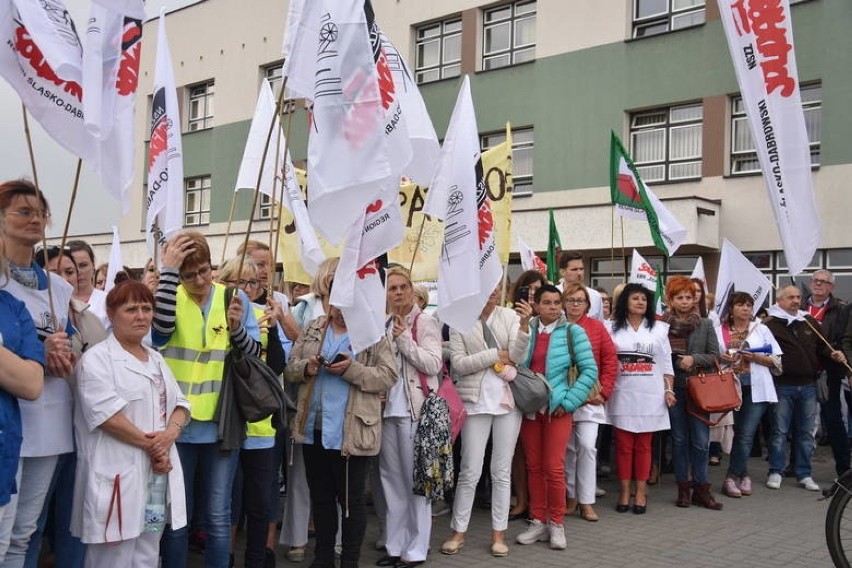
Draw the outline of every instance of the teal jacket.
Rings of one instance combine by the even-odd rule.
[[[549,409],[551,413],[561,406],[567,412],[572,413],[585,403],[586,399],[598,376],[598,369],[595,362],[591,344],[585,331],[581,326],[568,323],[563,315],[552,332],[546,358],[545,375],[551,387]],[[579,375],[573,386],[568,386],[568,370],[572,364],[567,343],[567,332],[569,324],[571,327],[571,337]],[[529,343],[525,365],[529,365],[535,345],[539,323],[538,317],[530,321]]]

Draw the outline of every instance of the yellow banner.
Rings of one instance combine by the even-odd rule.
[[[402,243],[388,253],[388,260],[412,269],[412,280],[417,281],[437,280],[440,252],[443,241],[443,222],[429,218],[422,213],[428,189],[409,182],[400,185],[399,196],[404,224],[404,237]],[[508,264],[511,243],[510,239],[513,183],[512,170],[512,140],[510,127],[507,123],[507,140],[482,153],[482,161],[488,197],[491,201],[495,232],[495,242],[502,265]],[[298,256],[299,244],[292,216],[285,208],[281,208],[281,218],[282,226],[279,240],[278,257],[283,264],[285,280],[309,284],[312,279],[302,266]],[[322,237],[318,236],[326,257],[340,256],[340,249],[329,244]],[[306,171],[296,168],[297,179],[304,196],[306,184]]]

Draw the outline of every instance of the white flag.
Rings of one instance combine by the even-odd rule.
[[[700,280],[703,284],[704,290],[709,291],[708,283],[706,278],[704,266],[703,259],[700,255],[697,260],[694,268],[691,275],[691,278]]]
[[[121,249],[121,243],[118,226],[112,225],[113,237],[108,262],[108,266],[105,284],[104,292],[107,293],[115,286],[115,278],[118,272],[123,270],[123,261]]]
[[[83,90],[79,81],[58,74],[47,61],[36,38],[25,25],[12,0],[0,0],[0,74],[17,92],[27,110],[33,117],[57,143],[73,154],[90,162],[95,156],[90,137],[83,124],[84,115],[82,106]],[[29,8],[34,9],[35,2],[22,2]],[[73,58],[73,50],[69,47],[67,58]],[[82,59],[77,64],[82,65]]]
[[[778,0],[772,3],[755,0],[719,0],[721,15],[750,127],[790,273],[795,276],[808,266],[819,244],[820,226],[812,184],[810,149],[801,102],[789,0]]]
[[[737,292],[747,292],[754,300],[753,313],[757,313],[768,295],[771,288],[771,284],[767,277],[758,269],[731,243],[724,238],[721,253],[720,264],[715,297],[715,311],[721,316],[732,293]]]
[[[518,238],[519,252],[523,271],[532,270],[537,270],[545,274],[547,273],[547,266],[541,259],[525,242],[518,234],[517,240]]]
[[[403,225],[400,207],[395,193],[386,190],[384,199],[379,199],[368,207],[359,222],[351,228],[347,237],[335,277],[330,303],[340,308],[346,320],[353,352],[357,353],[376,343],[384,335],[384,317],[387,298],[381,272],[384,264],[376,260],[402,241]]]
[[[121,202],[123,214],[130,210],[129,190],[135,175],[134,112],[142,45],[142,20],[144,9],[142,0],[125,0],[121,6],[126,12],[115,11],[102,2],[93,2],[86,32],[86,48],[83,61],[83,78],[85,126],[93,138],[93,145],[98,149],[96,159],[91,165],[100,172],[103,184],[109,193]]]
[[[38,47],[45,60],[58,76],[80,83],[82,82],[82,64],[83,48],[75,25],[62,0],[12,0],[19,13],[24,25]]]
[[[305,10],[305,0],[290,0],[286,25],[283,38],[282,51],[284,58],[282,69],[282,76],[287,77],[286,92],[287,98],[300,98],[312,100],[314,92],[314,83],[313,79],[316,68],[316,61],[312,54],[316,52],[318,36],[317,31],[318,26],[319,10]]]
[[[640,284],[650,291],[657,292],[657,271],[634,249],[633,249],[629,282]]]
[[[288,151],[284,168],[284,178],[282,182],[284,185],[283,204],[292,214],[300,248],[299,253],[302,267],[310,276],[315,276],[319,266],[326,258],[309,218],[307,210]],[[284,253],[292,254],[291,250]]]
[[[332,243],[338,243],[368,205],[378,197],[380,188],[400,182],[391,169],[380,84],[370,45],[363,0],[314,0],[305,4],[299,31],[295,36],[288,73],[288,87],[303,89],[311,84],[312,116],[308,145],[308,169],[311,179],[308,209],[314,227]]]
[[[423,186],[429,184],[434,174],[440,150],[435,131],[419,90],[403,57],[382,31],[376,21],[371,2],[366,0],[364,4],[372,51],[377,73],[385,116],[384,130],[387,136],[392,170],[398,176],[404,176]]]
[[[183,226],[183,199],[184,189],[180,117],[175,83],[165,25],[165,12],[161,10],[160,17],[153,93],[150,137],[147,212],[146,221],[148,250],[153,257],[155,245],[161,245]]]
[[[467,333],[473,328],[488,298],[500,279],[502,274],[493,234],[493,218],[484,180],[478,133],[468,77],[465,75],[450,121],[442,149],[439,165],[426,199],[423,212],[444,221],[444,238],[439,267],[439,290],[438,315],[440,319],[461,333]]]
[[[276,178],[284,167],[285,140],[282,134],[279,120],[275,113],[276,103],[271,87],[267,79],[263,79],[239,170],[235,187],[235,191],[242,189],[254,189],[257,184],[258,173],[263,161],[263,171],[260,181],[259,192],[280,201],[280,189],[276,190],[277,195],[273,195],[273,190]],[[270,131],[270,124],[273,124],[272,133],[267,146],[267,141]],[[262,158],[266,147],[266,160]]]

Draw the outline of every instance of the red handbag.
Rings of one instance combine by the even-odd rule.
[[[716,426],[729,412],[739,409],[742,404],[741,387],[738,379],[732,370],[722,370],[717,360],[716,365],[716,372],[707,373],[703,372],[687,377],[687,409],[689,414],[710,426]],[[718,420],[712,422],[703,414],[722,413]]]

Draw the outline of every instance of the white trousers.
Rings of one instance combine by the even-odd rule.
[[[287,492],[285,496],[282,515],[282,528],[279,539],[280,544],[291,547],[303,547],[307,545],[311,510],[310,493],[306,478],[305,466],[301,444],[295,443],[289,445],[287,467]],[[338,531],[336,537],[336,544],[341,544],[342,526],[340,519],[340,509],[338,505]]]
[[[159,558],[160,540],[162,536],[162,531],[155,532],[142,532],[137,538],[125,540],[115,543],[108,543],[88,544],[86,549],[85,568],[150,568],[158,566]]]
[[[492,450],[490,468],[492,487],[491,504],[492,530],[503,531],[507,529],[511,495],[511,466],[523,415],[518,410],[501,415],[479,414],[468,416],[461,431],[462,442],[460,471],[456,488],[451,526],[454,531],[463,533],[467,531],[475,495],[476,486],[481,476],[487,443],[490,434],[492,438]]]
[[[382,442],[380,456],[380,477],[386,504],[385,532],[387,553],[391,556],[398,556],[409,562],[426,561],[432,527],[431,503],[426,497],[413,494],[414,436],[418,423],[407,417],[385,418],[383,425]]]
[[[6,507],[0,525],[0,543],[9,543],[1,568],[23,568],[31,537],[35,532],[58,461],[59,456],[47,456],[20,458],[18,473],[16,479],[18,490]]]
[[[594,504],[596,487],[596,456],[597,452],[596,445],[599,424],[591,421],[583,421],[573,423],[573,430],[566,453],[565,466],[565,473],[568,497],[578,499],[579,504]]]

